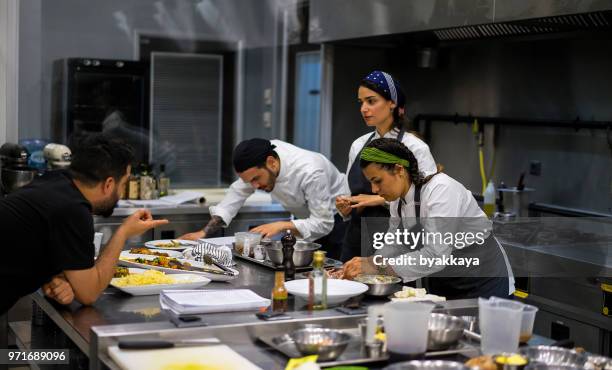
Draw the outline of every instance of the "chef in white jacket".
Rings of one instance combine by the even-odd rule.
[[[431,293],[455,299],[497,296],[507,297],[514,292],[514,282],[512,270],[504,250],[493,234],[492,223],[478,206],[471,193],[462,184],[442,172],[423,177],[419,169],[419,164],[413,153],[396,139],[380,138],[369,143],[360,155],[360,165],[372,188],[372,192],[381,196],[390,203],[391,217],[389,221],[389,230],[384,239],[373,237],[381,244],[374,247],[378,250],[373,257],[355,257],[344,265],[344,276],[349,279],[361,274],[380,274],[401,276],[405,282],[426,277],[424,284]]]
[[[202,230],[181,236],[181,238],[194,240],[205,237],[230,224],[248,197],[257,190],[262,190],[267,192],[288,211],[293,215],[293,220],[275,222],[254,227],[251,231],[260,233],[265,237],[272,237],[290,229],[293,234],[306,240],[322,244],[329,257],[339,257],[344,231],[345,223],[336,212],[335,197],[345,193],[345,176],[322,154],[302,149],[284,141],[255,138],[241,142],[235,149],[233,155],[234,168],[240,178],[231,185],[227,194],[218,205],[210,207],[211,219]]]

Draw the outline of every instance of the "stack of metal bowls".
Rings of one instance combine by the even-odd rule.
[[[379,275],[360,275],[352,279],[358,282],[362,283],[368,286],[368,290],[366,293],[367,295],[376,296],[381,296],[386,297],[398,290],[402,279],[398,277],[393,276]],[[378,281],[374,283],[373,281],[379,276],[383,276],[389,282],[382,282]]]
[[[304,355],[319,355],[318,360],[323,361],[330,361],[335,359],[343,353],[348,345],[351,339],[350,335],[340,330],[314,327],[309,327],[294,331],[291,335],[298,350]]]
[[[448,370],[470,370],[470,368],[459,362],[437,360],[435,361],[427,360],[425,361],[410,361],[398,363],[385,367],[384,370]]]
[[[588,358],[584,353],[580,353],[576,351],[560,347],[546,346],[535,346],[531,347],[525,347],[520,349],[520,353],[529,359],[531,369],[536,366],[566,366],[583,368]],[[550,367],[546,367],[546,369],[553,369]]]
[[[293,259],[294,265],[297,267],[302,267],[310,265],[312,263],[314,252],[322,246],[317,243],[298,240],[294,246]],[[281,242],[279,241],[262,240],[261,243],[265,248],[269,260],[277,265],[281,265],[283,262],[283,250]]]
[[[441,350],[446,349],[456,344],[463,335],[464,330],[468,324],[460,317],[444,314],[436,313],[432,313],[429,320],[428,343],[427,350]]]

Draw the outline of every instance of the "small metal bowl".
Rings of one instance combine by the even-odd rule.
[[[534,346],[532,347],[524,347],[520,349],[520,353],[528,358],[530,362],[534,364],[557,365],[565,366],[563,365],[575,366],[582,368],[588,359],[587,355],[576,351],[560,347],[546,346]]]
[[[446,349],[457,343],[462,336],[466,325],[465,321],[459,317],[445,314],[436,313],[432,313],[429,320],[428,341],[428,350],[441,350]]]
[[[318,243],[303,241],[297,241],[294,247],[293,260],[295,267],[302,267],[310,265],[313,259],[314,251],[322,247]],[[277,265],[282,265],[283,261],[283,251],[281,241],[267,241],[267,240],[260,243],[265,247],[268,258],[270,261]]]
[[[368,291],[366,291],[366,294],[372,296],[382,296],[386,297],[398,290],[399,285],[403,279],[394,276],[380,275],[357,275],[353,280],[364,284],[368,286]],[[384,276],[392,281],[387,283],[379,282],[375,283],[367,282],[370,278],[374,278],[377,276]]]
[[[470,368],[459,362],[438,360],[434,361],[430,360],[424,361],[410,361],[393,364],[384,368],[384,370],[448,370],[470,370]]]
[[[348,345],[352,336],[339,330],[323,328],[306,328],[294,331],[291,335],[298,350],[304,355],[318,355],[320,361],[330,361],[335,359],[341,355]]]

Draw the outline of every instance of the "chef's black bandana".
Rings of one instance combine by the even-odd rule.
[[[270,140],[259,138],[255,138],[243,141],[236,146],[233,153],[233,162],[234,168],[237,173],[240,173],[252,167],[258,166],[265,162],[266,158],[271,155],[276,146],[271,144]]]

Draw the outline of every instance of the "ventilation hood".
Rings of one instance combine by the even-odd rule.
[[[443,0],[310,0],[309,41],[313,43],[328,42],[378,36],[431,31],[439,41],[467,40],[474,39],[581,31],[612,30],[612,0]]]

